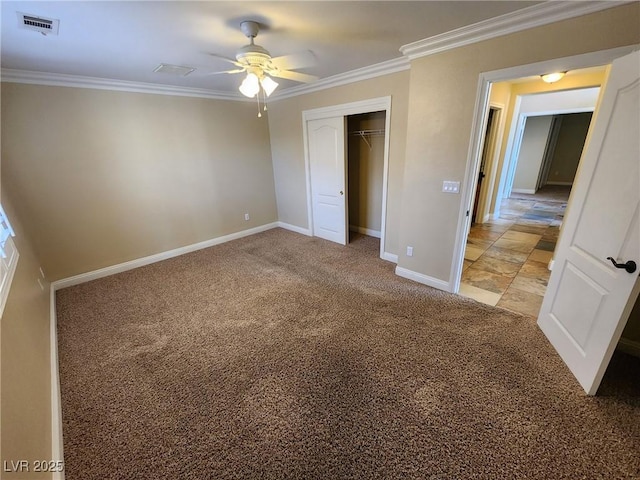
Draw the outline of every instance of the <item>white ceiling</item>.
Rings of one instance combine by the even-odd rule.
[[[238,48],[249,42],[238,27],[242,20],[255,20],[263,26],[255,42],[270,50],[272,57],[308,50],[316,54],[317,66],[299,70],[323,79],[401,57],[401,46],[544,2],[516,1],[329,1],[269,2],[221,1],[124,1],[23,2],[1,1],[1,67],[7,69],[73,75],[201,89],[222,93],[236,93],[241,79],[238,75],[206,75],[211,72],[225,70],[232,65],[210,55],[212,53],[233,58]],[[16,11],[60,20],[59,35],[44,35],[19,27]],[[196,71],[185,77],[152,72],[161,63],[194,67]],[[299,84],[279,79],[280,91]]]

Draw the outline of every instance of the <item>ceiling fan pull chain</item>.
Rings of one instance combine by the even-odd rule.
[[[258,118],[261,118],[262,116],[261,112],[260,111],[260,106],[259,95],[259,91],[258,94],[256,96],[258,108]]]

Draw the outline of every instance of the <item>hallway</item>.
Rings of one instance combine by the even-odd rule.
[[[570,186],[544,186],[535,195],[515,194],[502,202],[500,218],[483,224],[476,224],[471,227],[466,244],[464,265],[459,294],[487,304],[497,306],[537,318],[550,274],[548,265],[552,258],[570,191]]]

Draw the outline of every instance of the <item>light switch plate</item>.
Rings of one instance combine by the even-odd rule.
[[[443,181],[443,184],[442,191],[446,193],[459,193],[460,187],[460,182],[458,181]]]

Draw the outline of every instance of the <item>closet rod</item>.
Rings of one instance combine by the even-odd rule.
[[[366,135],[372,136],[377,135],[384,135],[386,130],[382,129],[370,129],[368,130],[357,130],[349,132],[351,136],[352,135],[361,135],[359,136]]]
[[[371,150],[372,146],[367,137],[385,135],[385,129],[370,129],[368,130],[359,130],[350,132],[350,135],[354,135],[359,136],[363,139]]]

